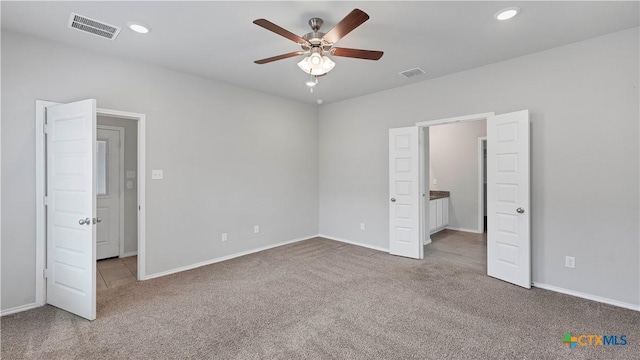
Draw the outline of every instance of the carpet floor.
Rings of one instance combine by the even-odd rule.
[[[385,253],[320,238],[316,238],[172,275],[122,286],[98,296],[97,320],[90,322],[53,307],[47,306],[3,317],[1,321],[1,359],[640,359],[640,313],[540,289],[526,290],[471,270],[427,259],[420,261],[392,256]],[[626,346],[578,346],[572,350],[562,342],[566,332],[571,334],[626,335]]]

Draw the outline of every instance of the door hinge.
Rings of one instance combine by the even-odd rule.
[[[46,196],[43,197],[43,202],[46,207],[48,204],[48,197]]]
[[[43,131],[45,134],[48,133],[48,127],[46,123],[44,124],[43,125]]]
[[[44,279],[48,278],[49,272],[48,274],[48,269],[44,269],[43,272],[43,278],[46,278]]]

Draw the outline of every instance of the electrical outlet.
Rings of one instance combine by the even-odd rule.
[[[433,180],[433,185],[437,185],[437,180],[435,177]]]
[[[228,237],[227,238],[227,233],[222,233],[221,239],[223,242],[227,241]]]
[[[259,225],[255,225],[254,228],[254,233],[256,233],[256,234],[260,232],[260,228]]]
[[[365,225],[366,224],[362,223],[360,225],[360,230],[364,231],[365,229]]]
[[[576,257],[566,256],[565,261],[565,267],[570,268],[575,268],[575,258]]]
[[[163,170],[152,170],[152,180],[162,180],[163,178]]]

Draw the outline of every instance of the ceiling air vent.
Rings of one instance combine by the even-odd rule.
[[[69,20],[68,27],[93,34],[110,40],[114,40],[120,32],[121,28],[98,21],[72,12]]]
[[[399,73],[401,75],[405,77],[405,78],[409,78],[420,75],[425,74],[425,73],[422,69],[418,68],[414,68],[412,69],[406,70]]]

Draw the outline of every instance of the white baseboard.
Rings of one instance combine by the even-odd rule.
[[[589,294],[567,289],[555,286],[537,282],[533,282],[533,286],[538,288],[552,291],[565,294],[598,302],[620,307],[636,311],[640,311],[640,305],[633,304],[619,301],[594,295]]]
[[[41,305],[39,305],[34,302],[29,304],[19,306],[1,311],[0,313],[0,317],[3,316],[12,314],[28,310],[39,307]]]
[[[137,251],[135,251],[126,253],[120,255],[119,257],[122,258],[128,257],[135,256],[137,255]]]
[[[173,269],[152,274],[145,276],[143,280],[147,280],[164,276],[200,267],[216,263],[251,254],[259,252],[286,245],[297,242],[311,239],[316,237],[319,235],[314,235],[306,237],[291,240],[271,245],[266,246],[237,253],[217,258],[212,259],[197,263]]]
[[[476,229],[459,228],[453,227],[445,227],[445,229],[450,230],[456,231],[467,232],[471,233],[480,234],[484,232],[481,232]]]
[[[388,253],[390,249],[386,248],[380,247],[362,243],[343,239],[321,234],[317,236],[328,239],[349,244],[363,247]]]
[[[432,239],[429,237],[424,243],[423,245],[427,245],[431,243],[432,243]]]

